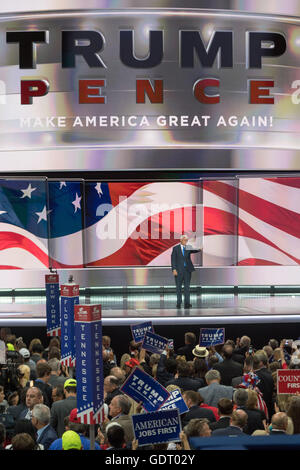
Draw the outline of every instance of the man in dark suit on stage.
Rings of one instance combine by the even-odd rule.
[[[171,261],[172,271],[175,278],[176,285],[177,301],[177,308],[181,308],[182,298],[182,284],[184,284],[184,307],[187,308],[193,307],[190,303],[190,288],[191,274],[195,269],[191,260],[190,257],[191,254],[201,251],[192,249],[188,244],[187,246],[188,238],[186,235],[182,235],[180,239],[180,244],[174,246],[171,256]]]

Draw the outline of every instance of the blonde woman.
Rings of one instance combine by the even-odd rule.
[[[30,367],[24,364],[18,366],[18,380],[21,388],[25,388],[30,382]]]

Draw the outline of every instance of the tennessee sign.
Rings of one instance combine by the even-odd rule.
[[[280,394],[295,394],[300,392],[300,370],[296,369],[287,369],[281,370],[277,370],[277,393]]]
[[[181,431],[181,424],[178,409],[169,410],[143,414],[133,415],[132,418],[135,439],[138,440],[139,445],[161,443],[180,440],[179,435]]]

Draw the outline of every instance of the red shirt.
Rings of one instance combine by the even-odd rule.
[[[213,412],[216,419],[217,422],[219,420],[218,409],[217,407],[208,406],[207,404],[203,403],[199,406],[202,408],[206,408],[209,409]]]

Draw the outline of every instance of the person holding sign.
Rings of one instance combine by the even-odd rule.
[[[195,250],[191,249],[191,245],[187,245],[188,238],[185,234],[180,237],[180,244],[174,246],[172,252],[171,257],[171,261],[172,271],[175,278],[177,298],[177,303],[176,307],[179,308],[181,307],[182,299],[182,295],[181,291],[182,287],[182,284],[184,284],[184,307],[189,308],[193,306],[190,303],[190,288],[191,274],[195,269],[190,257],[194,253],[198,253],[200,249]]]

